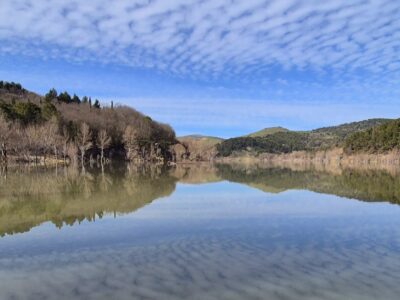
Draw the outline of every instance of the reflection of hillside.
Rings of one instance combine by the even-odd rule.
[[[331,173],[327,171],[322,172],[304,169],[305,170],[292,170],[288,168],[261,168],[257,167],[251,168],[240,168],[239,166],[225,165],[218,165],[218,172],[221,177],[227,180],[234,182],[243,183],[266,192],[279,192],[290,189],[305,189],[321,193],[336,195],[349,198],[353,198],[364,201],[385,201],[400,204],[400,177],[392,175],[385,171],[378,171],[366,170],[358,171],[345,169],[340,172]]]
[[[198,184],[205,183],[217,182],[222,180],[222,178],[218,176],[216,168],[213,164],[205,163],[197,163],[195,164],[179,164],[172,168],[169,173],[173,176],[179,179],[179,182],[184,183]]]
[[[227,180],[233,182],[242,183],[269,193],[277,193],[290,189],[303,189],[367,201],[385,201],[400,204],[400,177],[384,171],[354,170],[317,171],[306,168],[285,168],[231,165],[189,164],[176,166],[167,170],[153,166],[145,167],[122,166],[102,172],[98,169],[82,172],[73,168],[46,170],[39,169],[10,171],[0,177],[0,235],[22,232],[49,221],[59,227],[87,220],[91,221],[106,214],[121,214],[133,212],[156,199],[173,193],[177,182],[197,184]]]
[[[160,197],[170,195],[175,189],[176,178],[169,176],[163,171],[159,169],[141,169],[133,168],[116,171],[90,173],[87,171],[83,173],[73,168],[68,168],[61,171],[56,175],[54,170],[50,171],[36,170],[28,172],[8,172],[7,177],[0,180],[0,235],[28,231],[33,227],[47,221],[53,222],[58,228],[66,224],[71,225],[78,222],[100,218],[106,213],[118,214],[131,212],[143,206]]]

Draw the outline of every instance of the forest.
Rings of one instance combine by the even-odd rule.
[[[289,132],[278,132],[262,137],[238,137],[225,140],[216,146],[219,154],[220,155],[225,157],[231,155],[235,152],[242,151],[249,151],[257,154],[265,152],[270,153],[286,153],[294,151],[306,150],[307,144],[307,136],[305,133]]]
[[[7,163],[11,159],[18,161],[46,163],[50,161],[79,163],[83,164],[89,161],[99,161],[103,163],[111,159],[118,159],[140,161],[154,161],[165,162],[171,159],[170,146],[176,143],[175,132],[169,125],[157,122],[128,106],[110,104],[101,106],[100,101],[96,99],[92,102],[91,97],[85,96],[81,98],[76,95],[71,95],[66,91],[58,93],[55,89],[51,89],[43,96],[30,92],[17,83],[0,81],[0,158],[3,163]]]
[[[400,119],[396,119],[398,120],[393,120],[384,124],[370,128],[364,131],[354,133],[347,138],[344,143],[344,148],[347,153],[367,152],[372,153],[384,152],[389,151],[395,149],[400,149]]]
[[[399,145],[399,139],[396,140],[400,133],[399,128],[395,126],[396,121],[388,119],[370,119],[357,122],[353,122],[334,126],[320,128],[309,131],[274,131],[263,136],[258,133],[254,136],[251,134],[247,136],[228,139],[223,141],[216,146],[219,155],[224,157],[245,152],[251,153],[255,155],[262,153],[287,153],[304,150],[309,151],[329,149],[335,147],[345,147],[349,151],[390,150]],[[262,132],[269,132],[265,128]]]

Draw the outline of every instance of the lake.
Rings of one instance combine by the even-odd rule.
[[[104,170],[95,167],[84,170],[69,168],[46,169],[34,168],[20,168],[1,172],[0,183],[0,299],[273,299],[400,299],[400,176],[395,172],[384,171],[322,170],[225,165],[192,164],[165,168],[150,166],[109,165]]]

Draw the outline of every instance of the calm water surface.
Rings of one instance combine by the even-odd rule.
[[[383,172],[337,170],[334,172],[224,166],[194,165],[166,169],[119,166],[104,170],[88,169],[83,173],[76,169],[40,170],[10,170],[0,178],[0,299],[261,299],[400,299],[400,175]]]

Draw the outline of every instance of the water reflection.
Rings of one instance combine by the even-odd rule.
[[[306,168],[269,168],[257,166],[223,165],[181,165],[169,168],[123,166],[108,166],[105,170],[90,168],[83,173],[75,169],[28,169],[10,170],[0,178],[0,229],[3,236],[0,240],[0,299],[40,299],[307,299],[397,299],[400,292],[400,206],[383,203],[369,203],[336,197],[336,195],[368,201],[382,201],[399,203],[399,180],[395,173],[346,170],[314,170]],[[43,224],[49,220],[62,230]]]
[[[321,171],[305,168],[298,168],[294,169],[288,168],[274,168],[255,166],[249,167],[238,165],[219,165],[217,173],[220,177],[233,182],[243,183],[269,193],[277,193],[293,189],[303,189],[326,194],[330,194],[370,202],[383,202],[383,201],[400,204],[400,177],[397,172],[393,173],[383,170],[370,170],[338,169],[332,170],[326,169]]]
[[[177,178],[168,175],[162,168],[150,167],[118,166],[103,172],[99,169],[86,170],[82,172],[75,168],[65,168],[56,170],[40,169],[28,169],[8,170],[7,177],[3,176],[0,182],[0,235],[24,232],[46,221],[50,221],[60,228],[64,225],[72,225],[86,220],[91,221],[102,217],[105,213],[120,214],[129,213],[151,202],[155,199],[169,195],[174,191]]]
[[[0,180],[0,235],[25,232],[49,220],[59,228],[65,225],[72,225],[86,220],[91,221],[110,213],[115,216],[132,212],[156,199],[170,195],[174,192],[177,183],[202,184],[226,180],[232,182],[241,183],[268,193],[278,193],[294,189],[302,189],[366,201],[383,201],[400,204],[400,176],[384,171],[361,170],[317,171],[308,169],[270,168],[256,166],[194,164],[190,165],[180,165],[170,168],[151,166],[111,165],[105,170],[93,168],[83,171],[73,168],[51,169],[25,168],[3,171]]]

